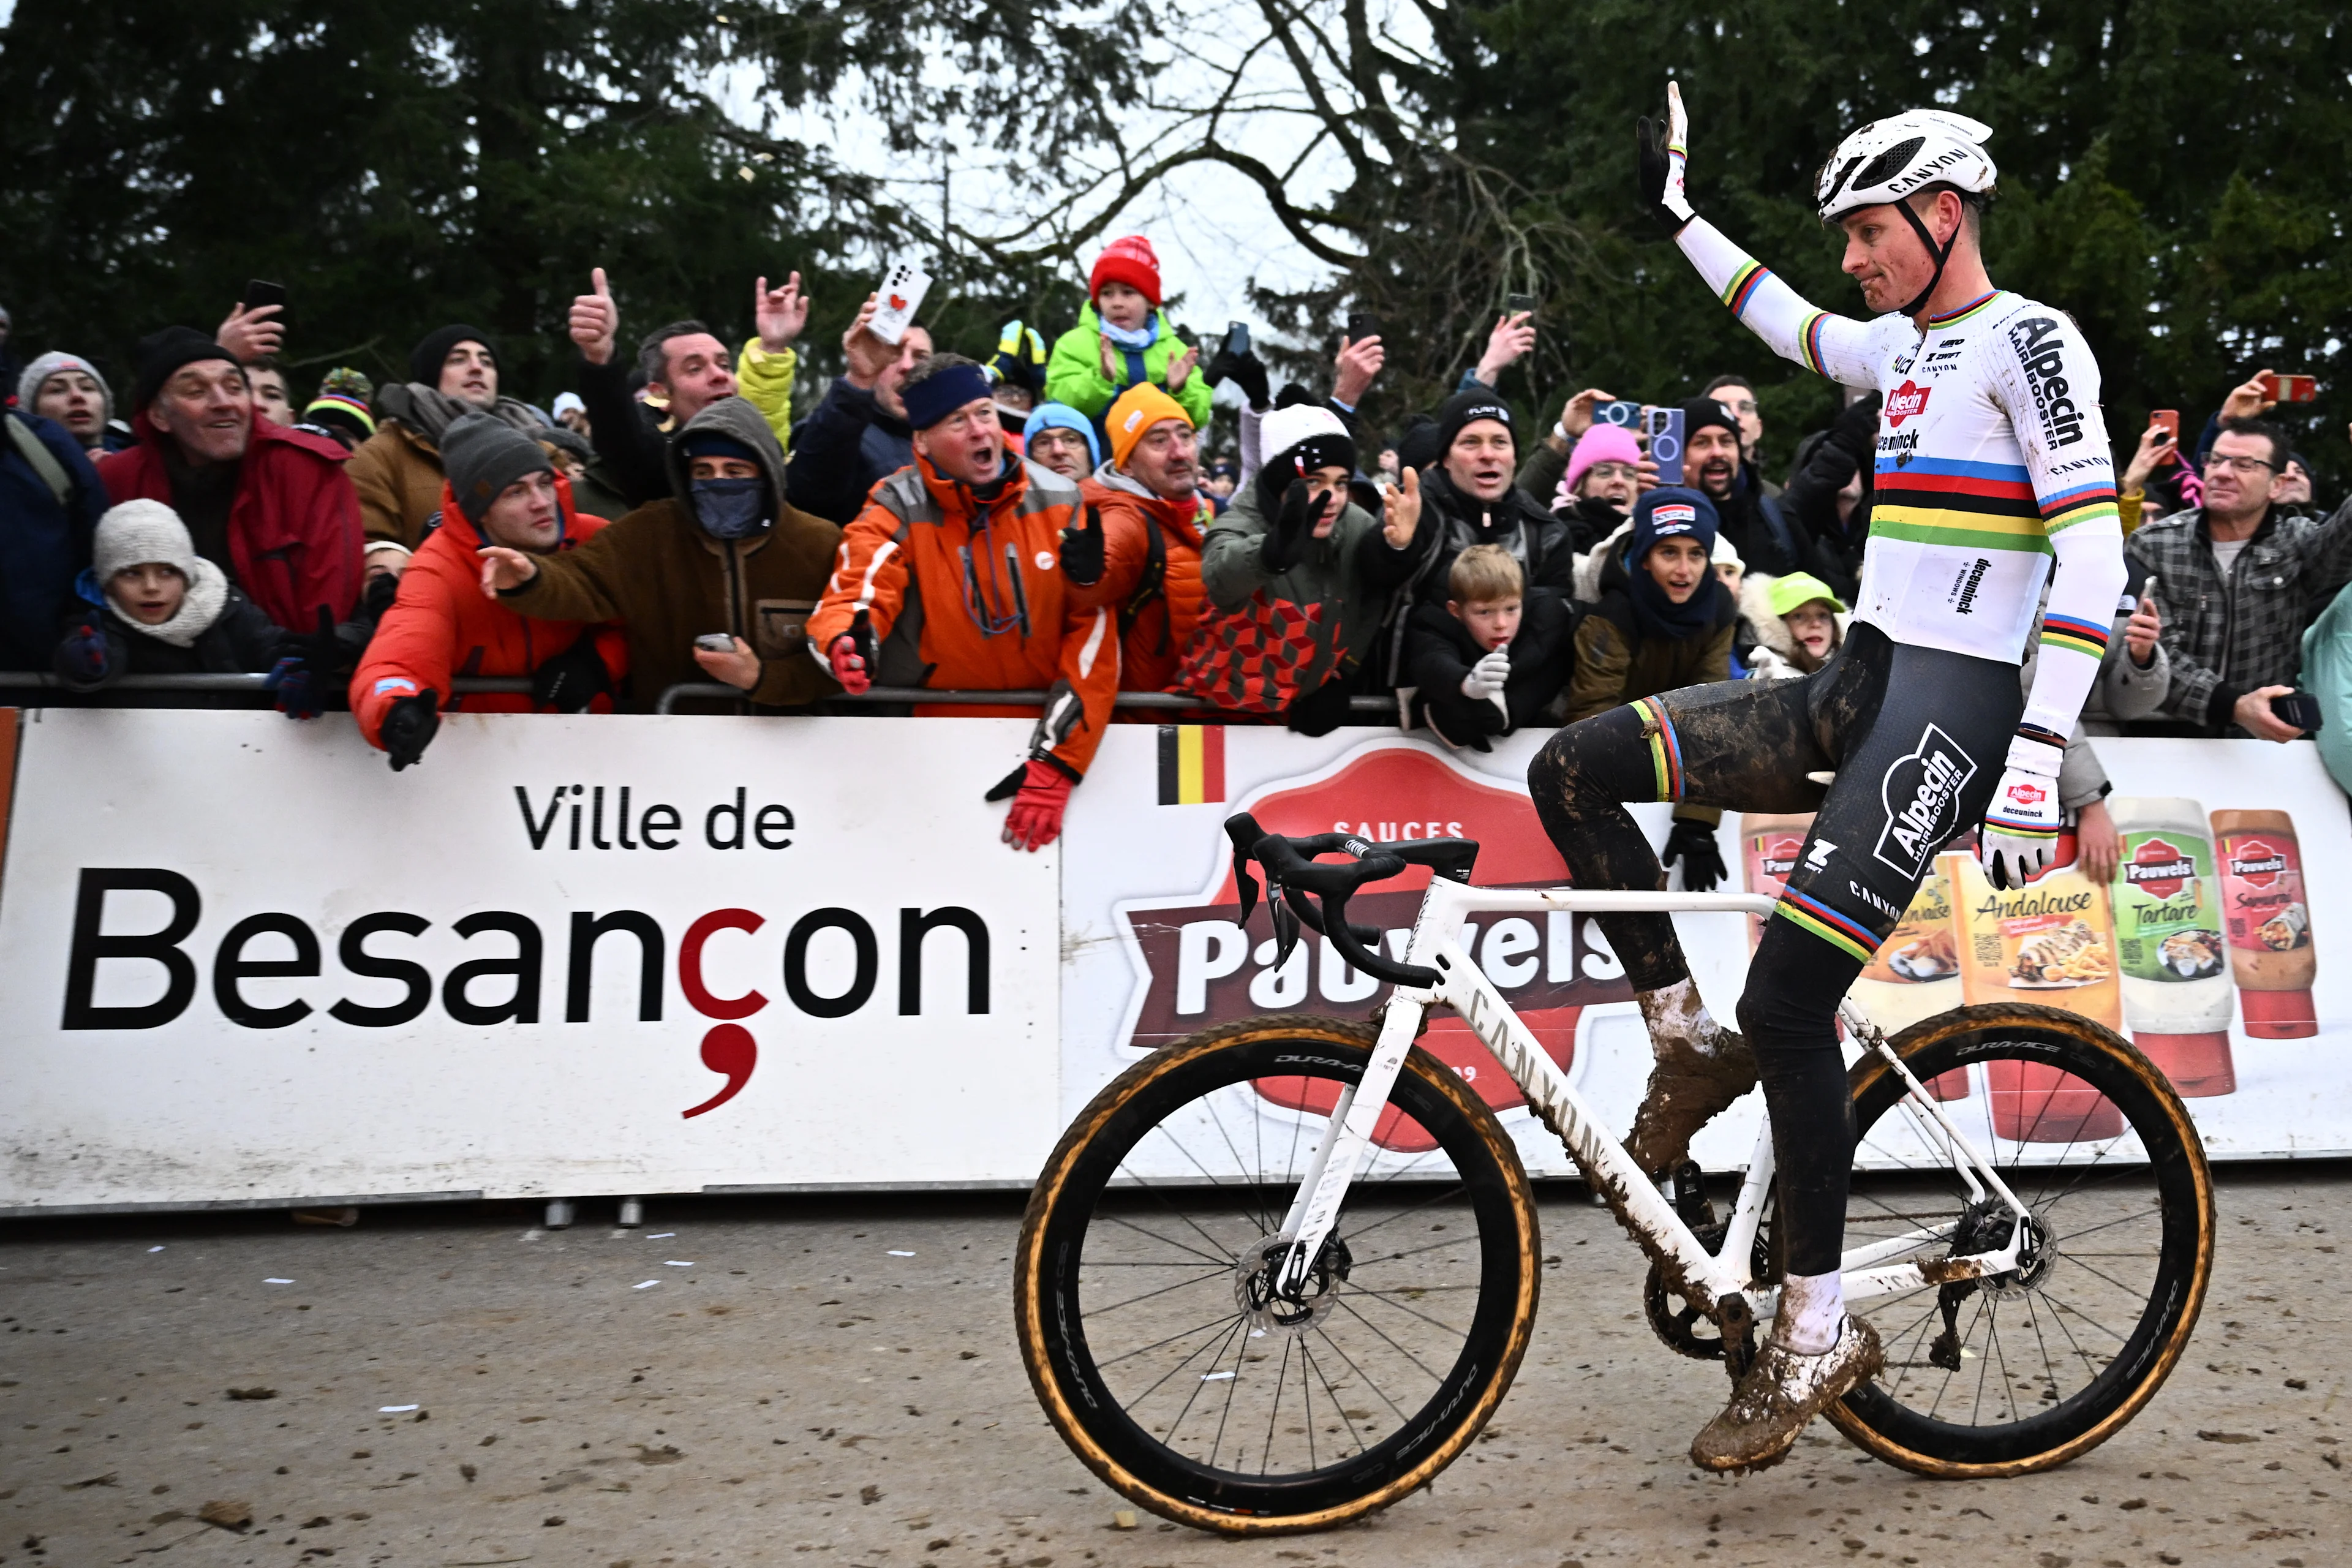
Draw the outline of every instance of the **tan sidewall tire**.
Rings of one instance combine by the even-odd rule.
[[[1033,1188],[1014,1258],[1014,1312],[1017,1339],[1033,1389],[1054,1426],[1083,1463],[1108,1485],[1145,1509],[1178,1523],[1236,1537],[1296,1533],[1328,1529],[1387,1506],[1433,1479],[1475,1437],[1507,1394],[1531,1336],[1541,1274],[1540,1242],[1531,1188],[1515,1147],[1488,1108],[1453,1070],[1417,1046],[1410,1051],[1403,1068],[1453,1104],[1488,1148],[1506,1178],[1517,1223],[1520,1286],[1504,1354],[1456,1423],[1412,1469],[1361,1498],[1309,1514],[1255,1519],[1211,1510],[1169,1496],[1118,1465],[1087,1435],[1047,1367],[1044,1247],[1046,1220],[1087,1145],[1120,1107],[1162,1077],[1218,1050],[1270,1038],[1319,1041],[1369,1049],[1377,1037],[1370,1024],[1317,1016],[1265,1016],[1204,1030],[1162,1048],[1120,1074],[1072,1121]]]
[[[1992,1464],[1958,1463],[1921,1454],[1890,1439],[1861,1421],[1843,1402],[1829,1406],[1827,1418],[1856,1446],[1895,1467],[1937,1479],[2001,1479],[2054,1468],[2103,1444],[2136,1416],[2161,1387],[2189,1343],[2207,1294],[2216,1238],[2216,1220],[2210,1165],[2186,1106],[2159,1069],[2128,1040],[2090,1019],[2042,1005],[2003,1003],[1965,1006],[1926,1019],[1889,1041],[1906,1064],[1919,1051],[1957,1036],[2015,1026],[2064,1034],[2115,1058],[2147,1085],[2182,1136],[2200,1210],[2200,1234],[2189,1299],[2177,1324],[2141,1380],[2119,1405],[2093,1428],[2043,1453]],[[1858,1098],[1890,1070],[1881,1057],[1866,1053],[1850,1070],[1850,1097]]]

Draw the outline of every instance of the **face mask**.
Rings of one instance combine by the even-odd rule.
[[[712,537],[722,540],[740,540],[760,531],[766,522],[767,483],[761,479],[722,479],[692,481],[692,501],[695,515],[701,528]]]

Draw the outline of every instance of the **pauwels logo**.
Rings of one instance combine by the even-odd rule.
[[[2008,335],[2019,359],[2041,418],[2048,446],[2053,448],[2073,445],[2083,438],[2083,415],[2071,395],[2070,384],[2064,374],[2063,342],[2056,340],[2061,327],[2054,318],[2035,315],[2012,324]]]
[[[1924,415],[1932,388],[1920,386],[1907,377],[1902,384],[1885,395],[1883,412],[1886,424],[1891,427],[1898,427],[1906,419]]]
[[[1881,795],[1887,819],[1875,847],[1875,858],[1907,878],[1918,878],[1936,851],[1958,832],[1958,795],[1979,770],[1976,762],[1938,726],[1930,723],[1914,750],[1896,760],[1882,779]]]

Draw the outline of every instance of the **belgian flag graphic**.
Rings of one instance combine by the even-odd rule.
[[[1160,725],[1158,732],[1159,805],[1221,804],[1225,798],[1224,757],[1225,731],[1222,725]]]

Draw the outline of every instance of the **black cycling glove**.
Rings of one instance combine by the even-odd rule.
[[[1270,574],[1280,574],[1297,562],[1311,531],[1312,520],[1320,509],[1313,502],[1304,479],[1294,479],[1285,490],[1279,510],[1262,539],[1259,552],[1262,567]]]
[[[1727,877],[1727,868],[1720,852],[1713,826],[1697,820],[1676,817],[1660,858],[1666,867],[1681,860],[1684,889],[1688,891],[1706,892],[1713,890]]]
[[[1066,526],[1060,534],[1059,561],[1065,576],[1076,586],[1090,587],[1099,582],[1106,569],[1106,533],[1097,507],[1089,501],[1083,509],[1083,526]]]
[[[562,713],[578,713],[585,710],[596,696],[612,692],[610,675],[590,633],[583,632],[571,647],[542,663],[532,674],[531,693],[535,706],[551,707]]]
[[[393,771],[400,771],[418,761],[438,729],[437,693],[428,689],[417,695],[401,698],[389,709],[379,732]]]

